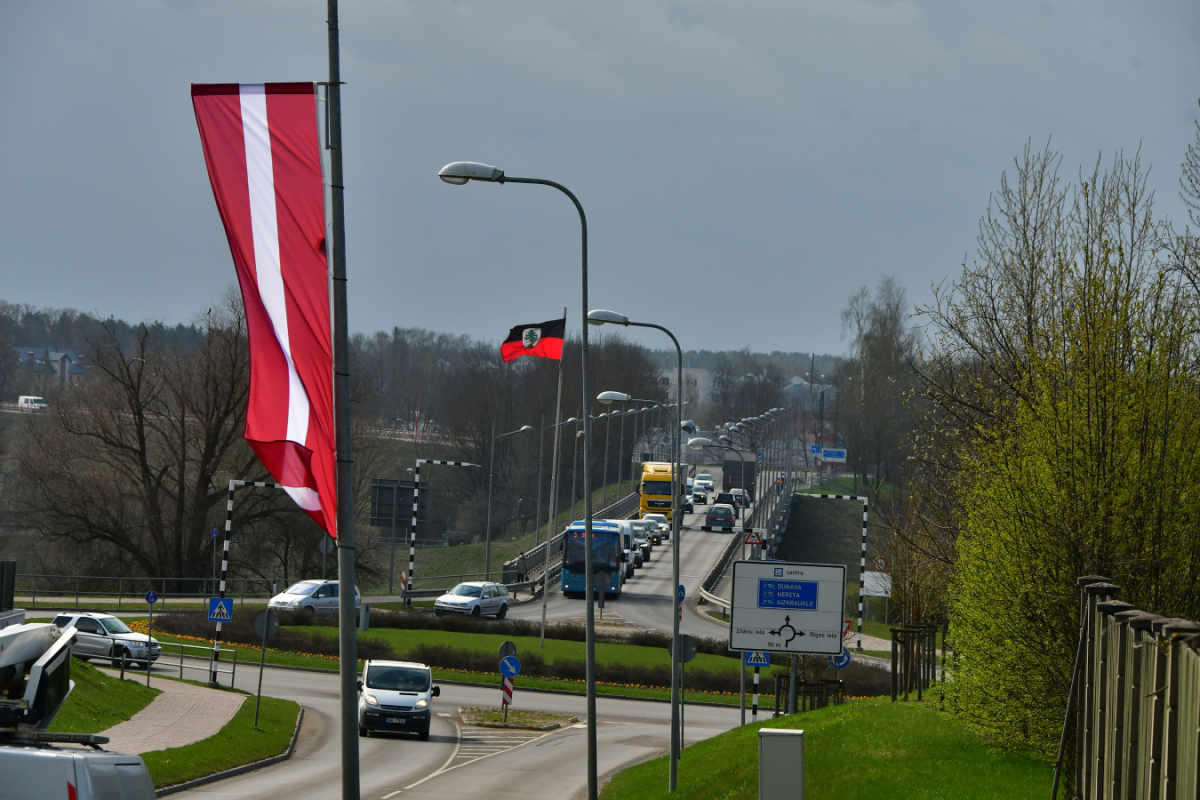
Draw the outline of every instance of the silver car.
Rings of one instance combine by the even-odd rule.
[[[456,613],[477,617],[486,616],[494,616],[500,619],[504,619],[511,601],[506,586],[502,584],[476,581],[461,583],[449,592],[437,598],[434,605],[435,614]]]
[[[304,611],[314,614],[337,613],[339,602],[339,584],[337,580],[305,580],[292,585],[282,593],[272,597],[267,608],[278,611]],[[356,586],[355,593],[355,609],[361,608],[361,597]]]
[[[109,614],[82,612],[61,614],[54,619],[54,625],[60,632],[75,627],[77,634],[71,648],[73,656],[87,660],[92,658],[109,660],[113,668],[120,668],[122,660],[144,669],[147,662],[157,661],[161,653],[161,648],[157,640],[133,631],[120,619]]]

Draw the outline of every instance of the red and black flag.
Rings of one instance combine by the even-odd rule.
[[[543,322],[513,327],[501,347],[501,354],[504,361],[511,361],[521,356],[533,356],[561,360],[565,330],[565,318]]]

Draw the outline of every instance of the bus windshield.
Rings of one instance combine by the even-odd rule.
[[[618,534],[614,531],[601,531],[593,530],[593,566],[596,571],[618,572],[619,557]],[[586,553],[584,549],[584,531],[569,531],[563,565],[572,572],[582,572],[586,565]]]

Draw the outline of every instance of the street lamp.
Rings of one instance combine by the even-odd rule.
[[[608,484],[607,480],[608,476],[607,473],[611,426],[611,418],[616,412],[606,412],[599,415],[598,419],[606,419],[606,435],[604,452],[603,471],[602,509],[607,508],[607,488]]]
[[[526,425],[516,430],[496,435],[495,430],[495,419],[492,426],[492,434],[488,481],[487,526],[485,532],[485,570],[488,580],[490,580],[490,549],[491,515],[493,492],[494,460],[496,443],[501,438],[533,430],[531,426]]]
[[[581,227],[581,313],[586,315],[588,310],[588,257],[586,216],[579,200],[565,186],[549,180],[532,178],[517,178],[506,176],[502,169],[474,162],[452,162],[439,170],[439,178],[450,184],[461,185],[473,180],[503,184],[507,182],[544,185],[557,189],[570,199],[578,211]],[[594,596],[593,555],[591,545],[585,549],[585,592],[587,599],[585,610],[585,631],[588,792],[588,800],[595,800],[598,796],[595,666]],[[590,499],[591,476],[591,426],[586,414],[590,398],[588,330],[584,324],[581,337],[582,402],[584,426],[584,490]],[[585,538],[590,544],[592,535],[592,510],[590,501],[584,508]]]
[[[672,591],[677,593],[680,586],[680,521],[679,487],[675,485],[677,481],[682,483],[680,472],[682,456],[680,441],[682,422],[682,351],[676,336],[665,327],[651,323],[631,322],[628,317],[610,310],[593,310],[588,312],[588,323],[593,325],[614,324],[651,328],[662,331],[670,337],[677,350],[677,387],[680,394],[675,405],[676,415],[675,429],[672,433],[672,468],[671,472],[672,494]],[[669,763],[669,792],[675,792],[677,785],[677,766],[682,747],[679,727],[680,709],[680,671],[682,648],[677,644],[680,640],[680,615],[676,608],[677,601],[672,601],[672,618],[671,755]],[[607,404],[616,401],[629,402],[631,396],[616,392],[603,392],[596,399]],[[634,402],[649,402],[642,399]]]

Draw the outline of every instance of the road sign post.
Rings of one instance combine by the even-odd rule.
[[[149,606],[149,614],[147,640],[146,644],[147,648],[146,675],[146,686],[150,686],[151,661],[150,656],[150,650],[152,639],[153,613],[154,604],[158,601],[158,594],[152,590],[146,593],[145,599]]]
[[[517,649],[512,641],[505,641],[499,649],[500,660],[499,667],[502,677],[502,705],[504,712],[504,720],[507,724],[508,708],[512,703],[513,690],[515,677],[520,673],[521,665],[515,654]]]
[[[259,711],[261,700],[261,694],[263,674],[265,667],[265,650],[266,640],[274,636],[278,633],[280,625],[279,617],[275,612],[268,609],[260,612],[255,617],[253,623],[255,632],[262,637],[262,644],[260,654],[260,671],[257,694],[254,727],[258,728]]]
[[[730,614],[730,649],[789,653],[834,655],[841,652],[846,570],[845,566],[786,562],[736,561],[733,570],[733,587]]]

